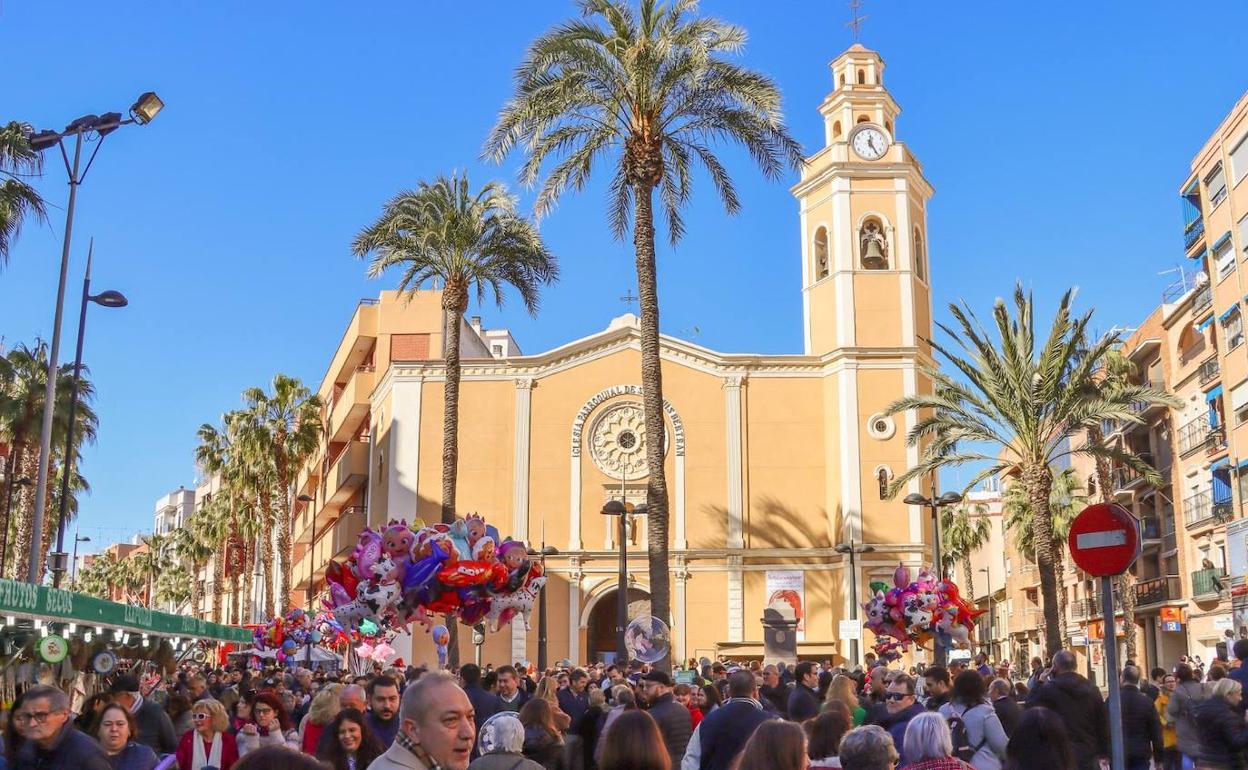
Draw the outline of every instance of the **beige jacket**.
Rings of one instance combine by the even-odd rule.
[[[367,770],[430,770],[427,766],[410,751],[397,743],[391,745],[387,751],[378,757],[368,766]]]

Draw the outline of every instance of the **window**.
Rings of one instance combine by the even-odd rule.
[[[833,138],[838,139],[843,135],[842,126],[840,121],[835,121],[833,125]]]
[[[1231,241],[1231,235],[1229,231],[1216,242],[1212,249],[1212,255],[1213,261],[1216,266],[1217,279],[1221,280],[1234,270],[1236,262]]]
[[[504,353],[504,349],[503,345],[499,344],[492,344],[491,348],[492,350],[492,355],[496,357],[503,357]]]
[[[926,280],[925,269],[925,257],[923,247],[923,240],[920,230],[916,228],[914,234],[914,267],[917,277],[921,280]]]
[[[865,70],[861,69],[858,69],[857,74],[857,80],[858,84],[865,84],[866,82]]]
[[[1230,390],[1230,404],[1231,410],[1235,424],[1241,424],[1248,420],[1248,381],[1244,381]]]
[[[1238,185],[1248,174],[1248,134],[1245,134],[1230,153],[1231,162],[1232,186]]]
[[[825,227],[819,227],[816,232],[814,240],[814,255],[813,253],[816,280],[821,280],[829,276],[829,271],[828,235]]]
[[[1244,339],[1242,321],[1242,317],[1238,308],[1233,309],[1224,314],[1220,320],[1224,337],[1227,342],[1227,349],[1231,350],[1243,343]]]
[[[870,116],[864,114],[859,116],[855,122],[859,124],[866,123],[870,121]]]
[[[1248,254],[1248,215],[1246,215],[1238,222],[1238,231],[1241,250],[1246,254]]]
[[[1227,191],[1227,187],[1224,172],[1220,162],[1205,178],[1206,193],[1210,209],[1216,206],[1226,197]]]

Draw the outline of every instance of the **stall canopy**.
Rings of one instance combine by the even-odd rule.
[[[46,622],[61,622],[116,629],[158,636],[194,638],[233,643],[251,643],[254,634],[248,629],[208,622],[197,618],[160,612],[137,606],[121,604],[74,592],[0,578],[0,615],[40,619]]]

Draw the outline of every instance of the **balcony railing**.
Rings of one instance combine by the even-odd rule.
[[[1175,518],[1173,509],[1167,505],[1163,510],[1161,519],[1162,523],[1162,552],[1174,552],[1177,548],[1177,540]]]
[[[1179,576],[1163,576],[1138,582],[1135,586],[1135,605],[1139,607],[1181,598],[1181,589]]]
[[[1208,492],[1200,492],[1184,499],[1183,504],[1186,524],[1189,528],[1213,522],[1224,523],[1233,517],[1233,508],[1231,499],[1214,501]]]
[[[1194,597],[1209,597],[1218,595],[1228,586],[1228,580],[1224,570],[1217,568],[1208,568],[1192,572],[1192,591]]]
[[[1126,466],[1119,466],[1111,470],[1111,477],[1114,489],[1119,490],[1123,489],[1140,478],[1141,474],[1136,469]]]
[[[1202,218],[1189,222],[1185,228],[1184,239],[1185,249],[1189,249],[1205,232],[1205,226]]]
[[[1211,426],[1206,436],[1204,444],[1205,448],[1207,454],[1214,454],[1226,448],[1227,444],[1226,430],[1225,425],[1221,425],[1215,426]]]
[[[1158,518],[1151,516],[1141,517],[1141,529],[1144,541],[1153,541],[1161,539],[1161,524]]]
[[[1220,370],[1218,359],[1214,356],[1202,363],[1199,368],[1198,373],[1199,384],[1203,387],[1218,378]]]
[[[1193,314],[1199,314],[1212,305],[1212,289],[1211,285],[1207,284],[1198,290],[1193,297],[1193,306],[1192,310]]]
[[[1180,455],[1184,455],[1204,446],[1210,430],[1209,420],[1205,414],[1188,422],[1179,429],[1178,446]]]

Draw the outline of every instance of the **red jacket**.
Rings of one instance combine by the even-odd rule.
[[[196,739],[203,740],[193,728],[183,735],[176,750],[176,757],[179,770],[191,770],[194,753],[192,740]],[[222,745],[220,770],[229,770],[239,758],[235,737],[228,732],[222,734]],[[204,746],[205,757],[209,757],[211,750],[211,742],[205,741]]]

